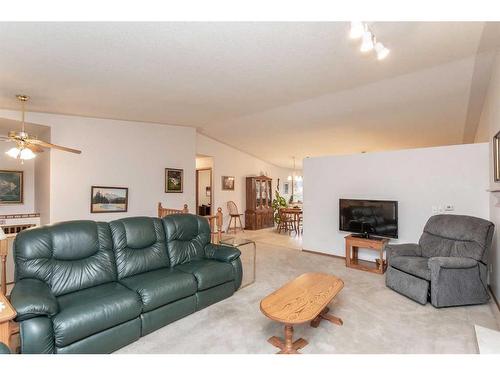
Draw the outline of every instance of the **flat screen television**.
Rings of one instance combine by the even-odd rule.
[[[350,199],[339,199],[339,230],[354,233],[360,234],[364,237],[368,237],[373,236],[391,238],[398,238],[398,201],[372,200]]]

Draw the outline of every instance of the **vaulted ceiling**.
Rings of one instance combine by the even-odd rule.
[[[0,108],[18,109],[13,95],[24,92],[32,97],[28,110],[35,111],[152,122],[195,127],[202,133],[275,164],[290,167],[292,155],[299,159],[310,156],[463,143],[473,141],[494,50],[498,47],[498,25],[479,22],[373,22],[369,26],[392,52],[383,62],[359,52],[359,43],[348,38],[349,24],[344,22],[292,23],[0,23]]]

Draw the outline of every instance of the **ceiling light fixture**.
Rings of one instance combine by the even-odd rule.
[[[390,50],[385,47],[381,42],[377,42],[374,47],[377,57],[378,60],[382,60],[386,58],[390,52]]]
[[[364,32],[364,26],[362,22],[351,22],[350,37],[352,39],[358,39],[362,37]]]
[[[376,54],[378,60],[382,60],[386,58],[389,54],[390,50],[381,43],[377,41],[376,37],[372,31],[371,31],[366,23],[358,22],[351,22],[351,27],[349,35],[351,39],[357,39],[361,38],[361,43],[360,50],[363,54],[374,50]]]
[[[360,49],[361,52],[365,53],[371,51],[374,47],[374,43],[373,38],[374,40],[373,34],[366,28],[365,32],[363,33],[362,42]]]
[[[21,138],[21,141],[17,142],[17,146],[10,149],[5,153],[12,158],[19,159],[23,162],[25,160],[30,160],[36,157],[36,155],[31,149],[27,148],[27,146]],[[23,95],[16,95],[16,98],[21,102],[22,108],[22,129],[20,133],[20,138],[27,137],[25,130],[25,103],[29,100],[29,96]]]

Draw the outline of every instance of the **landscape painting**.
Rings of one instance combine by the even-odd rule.
[[[0,170],[0,204],[23,204],[23,171],[16,171]]]
[[[183,193],[183,170],[179,169],[165,168],[165,193]]]
[[[92,186],[91,191],[91,213],[127,212],[128,208],[128,189],[129,188],[96,186]]]

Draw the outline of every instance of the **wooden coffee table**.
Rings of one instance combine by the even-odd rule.
[[[327,306],[340,291],[344,285],[342,280],[332,275],[320,273],[305,273],[283,286],[279,289],[263,299],[260,304],[260,308],[263,314],[272,320],[284,323],[285,339],[283,340],[275,336],[273,336],[267,341],[281,350],[277,354],[299,354],[298,350],[304,347],[309,343],[306,340],[301,338],[293,342],[293,325],[309,322],[312,327],[318,327],[321,320],[325,319],[335,324],[342,325],[343,323],[341,319],[328,313],[329,309]]]

